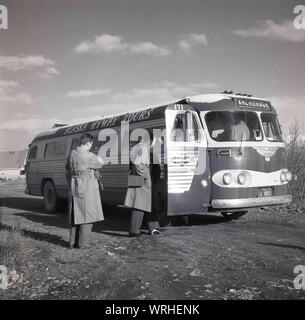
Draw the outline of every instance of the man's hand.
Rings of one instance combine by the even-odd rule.
[[[99,170],[94,170],[94,175],[97,180],[99,184],[100,189],[104,190],[103,189],[102,178],[101,174]]]

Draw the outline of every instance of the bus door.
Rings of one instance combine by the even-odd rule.
[[[176,215],[184,215],[194,213],[206,212],[210,202],[210,191],[211,187],[210,180],[210,168],[209,159],[207,151],[207,143],[198,114],[189,106],[181,104],[176,104],[167,108],[166,113],[166,136],[167,146],[166,150],[167,172],[167,179],[168,199],[167,204],[169,216]]]
[[[28,187],[33,188],[37,188],[38,182],[38,170],[37,153],[38,147],[39,146],[35,145],[29,150],[28,157],[26,165],[26,180]]]

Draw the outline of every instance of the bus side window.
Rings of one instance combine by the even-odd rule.
[[[33,146],[35,147],[32,147],[29,153],[29,159],[32,160],[36,158],[37,154],[37,146]]]
[[[198,121],[198,120],[193,112],[188,112],[184,113],[180,113],[176,115],[173,128],[171,134],[171,140],[175,141],[184,142],[189,142],[198,141],[202,138],[200,134],[200,125]]]
[[[45,147],[44,156],[45,158],[54,156],[55,154],[55,142],[50,142],[52,143],[47,143]]]
[[[186,114],[184,113],[178,113],[175,118],[174,123],[174,125],[171,134],[171,140],[177,142],[181,142],[186,141],[186,135],[187,123]]]
[[[44,155],[45,158],[57,156],[65,156],[66,152],[67,144],[66,146],[66,141],[58,141],[56,142],[51,142],[46,144]]]
[[[66,154],[67,144],[66,146],[66,141],[58,141],[60,142],[56,142],[55,149],[55,155],[58,156],[64,156]]]

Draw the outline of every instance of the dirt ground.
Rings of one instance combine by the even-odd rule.
[[[68,229],[66,213],[47,214],[44,209],[42,198],[24,195],[24,183],[10,183],[0,184],[0,251],[0,265],[6,264],[9,275],[9,284],[6,290],[0,289],[0,299],[186,299],[305,299],[305,289],[295,290],[293,280],[296,276],[293,272],[295,265],[305,265],[305,205],[293,205],[277,208],[252,211],[238,220],[226,221],[219,215],[198,215],[190,217],[189,225],[165,227],[161,235],[151,237],[144,228],[142,237],[129,239],[127,231],[129,224],[129,211],[122,208],[105,207],[106,220],[95,224],[91,239],[91,248],[84,250],[68,248]]]

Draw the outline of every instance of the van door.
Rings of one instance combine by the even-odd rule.
[[[210,202],[210,191],[211,187],[210,180],[210,168],[209,159],[207,151],[207,143],[198,114],[193,108],[187,105],[178,104],[167,107],[166,113],[167,161],[167,176],[168,198],[168,215],[184,215],[194,213],[206,212]]]

